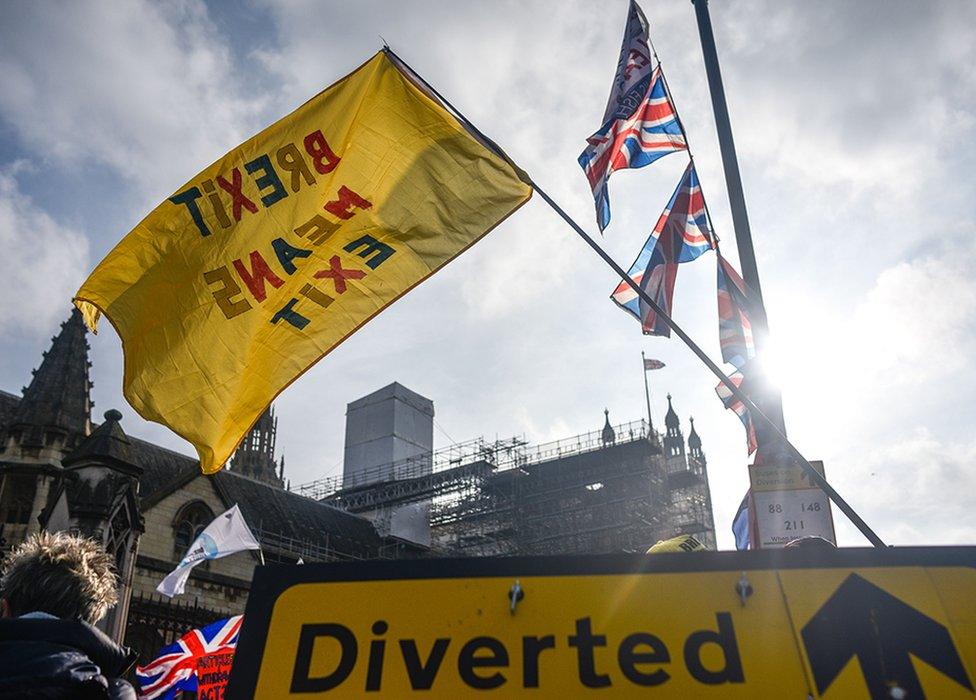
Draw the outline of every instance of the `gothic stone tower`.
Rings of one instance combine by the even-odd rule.
[[[685,444],[680,426],[680,420],[672,405],[672,397],[669,393],[667,396],[668,404],[668,410],[665,419],[666,433],[663,441],[664,455],[666,459],[680,464],[679,468],[685,468]]]
[[[672,396],[668,394],[668,411],[665,418],[666,431],[663,444],[668,483],[672,501],[669,517],[673,535],[692,534],[699,538],[708,549],[715,549],[716,544],[707,476],[707,465],[701,439],[694,426],[694,422],[691,418],[691,429],[686,445],[680,425],[680,420],[672,405]]]
[[[53,487],[61,479],[63,458],[83,441],[91,432],[90,416],[91,408],[87,332],[79,311],[74,309],[46,352],[29,385],[23,389],[23,393],[2,431],[2,449],[0,457],[0,525],[6,547],[16,545],[28,535],[41,529],[38,517],[47,504]]]
[[[275,447],[277,427],[277,418],[274,413],[273,408],[269,407],[259,418],[240,444],[232,459],[229,467],[231,471],[283,488],[284,484],[284,457],[282,456],[279,465],[275,461]]]

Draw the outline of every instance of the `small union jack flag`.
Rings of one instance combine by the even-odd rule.
[[[747,434],[748,454],[753,454],[758,446],[755,429],[750,412],[743,402],[734,395],[723,382],[720,382],[715,390],[718,396],[722,401],[724,406],[737,414],[743,424]],[[745,377],[742,371],[736,371],[727,378],[737,387],[742,390]]]
[[[732,265],[719,252],[718,257],[718,308],[721,351],[723,360],[741,370],[755,355],[755,347],[753,337],[751,317],[755,308],[752,296],[742,279]]]
[[[643,167],[672,152],[687,149],[686,141],[671,100],[660,65],[652,70],[648,38],[648,25],[639,7],[632,1],[616,75],[601,128],[587,140],[589,145],[578,158],[593,191],[598,225],[603,232],[610,221],[608,181],[611,174],[618,170]]]
[[[243,616],[237,615],[188,632],[173,644],[163,648],[155,659],[145,666],[136,668],[136,677],[141,687],[139,698],[145,700],[161,697],[171,700],[177,690],[197,691],[196,668],[200,658],[212,654],[235,651]]]
[[[671,314],[674,287],[678,263],[693,261],[706,251],[714,247],[713,237],[710,230],[700,186],[693,162],[689,164],[679,184],[640,253],[628,272],[628,276],[650,296],[667,314]],[[620,307],[640,320],[644,334],[670,337],[670,329],[649,305],[640,300],[636,292],[625,282],[621,282],[610,296]]]

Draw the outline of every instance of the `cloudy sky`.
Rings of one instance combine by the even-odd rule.
[[[713,0],[711,9],[773,337],[769,362],[783,387],[788,433],[809,459],[824,459],[829,479],[888,543],[971,543],[976,539],[974,406],[976,333],[976,68],[976,5],[969,2],[803,2]],[[0,5],[0,235],[5,271],[0,306],[0,388],[19,392],[69,307],[69,299],[96,262],[151,209],[214,159],[363,62],[380,47],[382,37],[497,142],[580,222],[593,232],[592,197],[575,159],[602,117],[626,15],[626,1],[440,2],[205,1],[104,2],[8,2]],[[684,421],[694,416],[706,450],[720,547],[732,547],[729,523],[748,482],[742,426],[712,393],[715,381],[677,339],[641,338],[637,323],[610,304],[613,275],[537,197],[483,241],[350,339],[278,398],[279,439],[293,484],[337,473],[341,468],[345,404],[395,380],[435,400],[437,446],[482,435],[546,441],[601,427],[606,406],[616,422],[639,419],[645,411],[639,352],[664,360],[668,368],[651,375],[655,418],[662,421],[668,391]],[[644,0],[643,7],[691,143],[717,231],[734,261],[733,233],[692,5],[686,0]],[[614,217],[603,245],[626,268],[640,247],[687,162],[677,153],[643,170],[618,173],[610,183]],[[107,324],[91,342],[96,411],[120,407],[127,431],[191,454],[193,448],[161,427],[141,420],[121,398],[121,353],[118,339]],[[679,270],[675,317],[712,355],[718,357],[714,258],[709,255]],[[842,545],[865,543],[839,512],[834,513]]]

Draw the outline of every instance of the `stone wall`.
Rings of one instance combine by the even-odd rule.
[[[228,508],[217,493],[209,477],[201,475],[144,511],[145,531],[140,540],[136,571],[134,575],[133,591],[144,596],[154,594],[156,586],[176,565],[183,553],[174,553],[175,534],[173,521],[182,507],[194,501],[203,501],[217,516]],[[249,585],[255,566],[261,563],[257,552],[239,552],[223,558],[200,564],[192,572],[184,594],[177,596],[178,601],[198,599],[201,605],[230,614],[236,614],[243,611]]]

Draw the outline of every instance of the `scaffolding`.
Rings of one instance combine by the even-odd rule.
[[[352,561],[373,558],[365,547],[361,555],[349,552],[355,548],[338,546],[332,533],[325,531],[324,536],[317,536],[314,540],[310,538],[297,538],[278,532],[251,526],[250,529],[261,545],[263,554],[267,563],[295,563],[299,558],[304,562]]]
[[[664,457],[660,438],[643,419],[614,426],[612,440],[601,430],[534,446],[521,438],[489,441],[481,438],[448,446],[434,452],[351,475],[322,479],[296,487],[296,492],[350,512],[381,520],[385,512],[408,503],[428,502],[432,547],[442,553],[464,556],[630,552],[642,551],[655,541],[680,534],[696,534],[714,548],[714,533],[704,465],[691,460]]]

